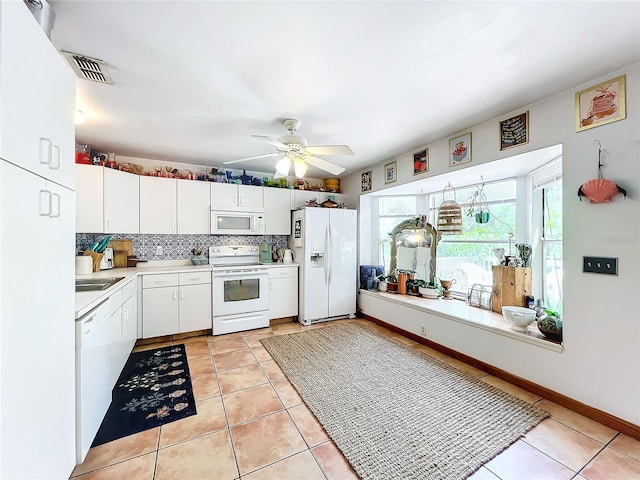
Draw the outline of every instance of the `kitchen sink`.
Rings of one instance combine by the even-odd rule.
[[[75,279],[75,290],[76,292],[104,290],[125,278],[123,277],[106,277],[102,278],[82,279]]]

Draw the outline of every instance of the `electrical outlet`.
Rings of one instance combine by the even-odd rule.
[[[155,256],[162,256],[163,254],[163,250],[162,246],[158,245],[155,248]]]
[[[583,256],[583,272],[588,273],[595,273],[613,275],[618,275],[618,258],[602,257],[589,257]]]
[[[420,329],[420,333],[422,336],[426,336],[426,325],[422,325]]]

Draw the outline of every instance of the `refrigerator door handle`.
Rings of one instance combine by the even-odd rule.
[[[325,284],[329,286],[330,280],[330,231],[328,225],[325,230],[325,251],[324,262]]]
[[[330,285],[332,281],[332,247],[331,243],[332,237],[331,224],[327,228],[328,235],[326,248],[327,253],[327,257],[325,260],[328,266],[328,285]]]

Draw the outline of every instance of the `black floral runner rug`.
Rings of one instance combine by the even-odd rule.
[[[184,344],[144,351],[135,352],[130,355],[113,390],[112,401],[93,442],[93,447],[136,433],[197,414]]]

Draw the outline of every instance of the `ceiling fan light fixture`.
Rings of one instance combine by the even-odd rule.
[[[294,160],[294,164],[295,176],[298,178],[302,178],[306,172],[307,168],[306,164],[302,158],[299,157]]]
[[[284,176],[287,176],[289,172],[290,166],[290,159],[286,156],[284,157],[276,163],[276,171],[280,174]]]

